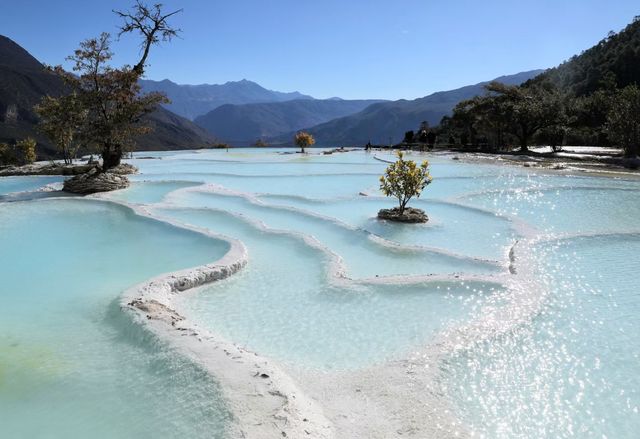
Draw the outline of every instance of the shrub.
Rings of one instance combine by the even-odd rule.
[[[36,161],[36,147],[37,143],[33,138],[28,137],[16,143],[16,148],[19,155],[21,164],[30,164]]]
[[[16,164],[16,158],[14,149],[9,145],[5,143],[0,143],[0,166],[12,165]]]

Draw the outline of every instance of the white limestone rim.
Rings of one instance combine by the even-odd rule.
[[[123,307],[133,314],[133,319],[179,348],[185,355],[204,367],[209,372],[220,379],[224,389],[229,389],[231,409],[238,419],[233,434],[255,433],[259,435],[264,433],[264,419],[272,419],[264,411],[270,412],[274,420],[286,423],[281,426],[273,422],[270,427],[276,435],[279,428],[290,428],[302,424],[303,431],[310,431],[318,427],[319,434],[314,437],[333,437],[332,425],[322,414],[322,410],[300,392],[289,376],[267,360],[222,339],[189,323],[173,309],[172,297],[182,290],[208,281],[201,281],[201,271],[196,274],[197,281],[191,281],[192,269],[173,274],[183,275],[182,282],[172,278],[167,282],[166,276],[160,276],[129,290],[122,297]],[[425,350],[429,353],[430,363],[436,365],[453,350],[461,349],[460,334],[466,335],[469,344],[477,342],[479,333],[485,337],[495,336],[494,326],[488,324],[491,320],[485,315],[473,322],[446,332]],[[398,276],[382,279],[364,280],[364,283],[421,283],[433,281],[466,281],[479,280],[495,283],[508,279],[483,278],[453,275],[449,276],[428,276],[406,277]],[[250,386],[261,399],[268,394],[275,403],[261,402],[258,411],[253,406],[246,394],[247,380],[260,378],[262,372],[269,376],[265,389],[256,390],[255,382]],[[125,205],[138,214],[219,238],[218,235],[152,214],[145,206],[133,205],[116,201],[110,201],[115,204]],[[235,371],[229,377],[226,371],[237,369],[236,361],[244,364],[247,358],[254,362],[251,370],[256,372],[239,377]],[[323,251],[331,251],[305,235],[290,232],[269,230],[263,223],[261,227],[273,233],[282,233],[295,236]],[[433,402],[442,408],[448,407],[447,399],[444,395],[441,399]],[[291,400],[296,400],[297,408],[291,409]],[[182,336],[179,341],[175,341],[176,331]],[[407,360],[408,367],[416,366],[411,360]],[[269,389],[273,382],[278,390]],[[102,193],[90,198],[103,198]],[[138,294],[143,298],[134,303]],[[296,415],[299,413],[312,413],[313,415]],[[330,277],[337,277],[335,269]],[[215,280],[215,273],[211,280]]]
[[[504,276],[498,278],[483,278],[464,276],[458,277],[440,276],[416,277],[410,279],[399,276],[388,279],[376,279],[370,281],[384,283],[407,283],[435,281],[440,280],[449,281],[453,280],[462,281],[480,280],[493,283],[503,283],[512,292],[517,292],[507,306],[483,310],[477,319],[446,331],[426,348],[428,362],[416,361],[416,359],[403,360],[414,372],[419,365],[421,369],[428,370],[429,380],[433,381],[434,377],[432,371],[439,368],[424,368],[424,364],[436,366],[444,359],[453,352],[470,347],[474,344],[510,330],[534,317],[539,310],[546,296],[542,294],[532,294],[531,289],[524,289],[517,278],[525,277],[531,279],[533,274],[526,270],[530,265],[522,262],[526,257],[520,258],[520,251],[516,248],[535,243],[531,241],[517,243],[511,251],[514,260],[512,264],[519,266],[515,278]],[[207,357],[211,354],[207,349],[190,338],[188,344],[196,344],[190,347],[188,355],[206,365],[215,361]],[[206,337],[207,342],[221,339],[197,328],[189,328],[180,320],[178,324],[179,331],[194,330],[193,337]],[[328,250],[304,235],[291,232],[269,230],[262,223],[261,227],[273,233],[281,233],[294,235],[324,251]],[[251,353],[230,343],[225,354],[233,359],[243,361],[235,353],[233,349],[255,356]],[[435,402],[442,408],[447,408],[447,398],[445,394],[442,399]],[[559,236],[550,236],[534,242],[557,240]],[[215,376],[220,376],[217,368],[206,368]],[[495,321],[509,322],[509,325],[493,325]],[[325,427],[321,431],[328,432],[331,425],[319,423]],[[260,364],[256,363],[256,374],[260,369]],[[182,207],[180,209],[189,210],[194,208]],[[176,317],[169,312],[169,319]],[[222,377],[224,382],[229,381],[227,377]],[[205,209],[223,211],[222,209]],[[289,375],[283,375],[290,380]],[[526,251],[521,252],[527,256]],[[599,234],[587,234],[590,236]]]
[[[508,331],[534,317],[539,310],[545,298],[544,294],[532,294],[519,286],[516,280],[509,286],[509,276],[502,276],[500,280],[496,279],[478,278],[472,279],[465,276],[454,278],[461,281],[470,280],[480,280],[494,283],[503,282],[511,292],[517,292],[512,299],[510,304],[504,307],[484,310],[477,319],[464,325],[446,331],[427,347],[429,362],[424,362],[413,359],[406,360],[407,368],[416,373],[417,366],[421,366],[418,375],[426,375],[432,383],[438,374],[433,375],[433,370],[438,371],[437,367],[423,367],[428,364],[436,366],[451,353],[461,349],[465,349],[482,340],[499,335],[497,328],[502,332]],[[373,282],[406,283],[445,280],[449,281],[453,278],[440,276],[432,277],[419,277],[412,279],[404,279],[400,276],[393,279],[381,280],[376,278]],[[445,395],[440,399],[435,399],[433,403],[446,412],[450,406]],[[514,259],[511,264],[518,265],[519,258],[515,255],[521,253],[515,249],[534,242],[525,243],[517,243],[510,253]],[[525,269],[531,265],[526,263],[519,268],[517,277],[525,276],[531,279],[531,273]],[[496,328],[495,321],[508,321],[509,325],[500,325]],[[195,358],[206,356],[208,352],[200,352]],[[290,235],[294,233],[269,230],[273,233],[285,233]],[[552,236],[542,240],[557,240],[557,236]],[[309,239],[302,236],[298,237],[309,243]],[[214,375],[218,375],[218,370],[210,370]],[[233,345],[237,349],[242,349]]]
[[[259,178],[270,178],[274,179],[279,178],[292,178],[321,177],[325,176],[330,177],[353,176],[379,176],[381,172],[330,172],[324,173],[320,172],[302,173],[262,174],[247,174],[228,172],[221,172],[217,171],[205,172],[204,171],[196,172],[190,171],[192,172],[176,172],[176,175],[203,176],[214,177],[221,177],[244,178],[250,179]],[[157,172],[150,172],[144,175],[167,175],[167,173]],[[315,164],[323,165],[320,163],[313,163]]]
[[[242,251],[232,257],[228,254],[215,264],[159,276],[126,291],[121,298],[121,306],[128,311],[135,321],[178,348],[180,352],[202,366],[215,377],[219,378],[236,419],[231,433],[236,437],[263,437],[267,431],[267,438],[285,431],[291,437],[306,437],[308,431],[314,438],[334,437],[333,427],[316,403],[299,391],[291,378],[270,361],[191,324],[173,309],[173,300],[180,291],[227,276],[240,269],[246,260],[246,248],[242,262]],[[428,347],[430,362],[435,365],[460,341],[441,337],[440,341]],[[111,201],[112,203],[130,207],[136,214],[156,219],[160,219],[143,206],[129,206],[125,203]],[[476,333],[486,318],[480,318],[479,322],[458,329],[448,334]],[[203,230],[181,224],[174,221],[167,222],[202,234]],[[440,408],[448,408],[447,399],[444,395],[440,400],[433,400]],[[416,364],[408,359],[407,367],[412,367]],[[213,237],[222,238],[214,233],[204,233]],[[98,195],[90,198],[102,198]],[[262,378],[264,372],[268,377]],[[221,261],[228,263],[221,265]]]
[[[441,248],[417,245],[405,245],[386,239],[367,230],[350,225],[338,219],[294,206],[275,205],[267,203],[250,193],[228,189],[222,186],[214,184],[202,184],[204,185],[182,188],[168,193],[163,199],[164,203],[171,205],[179,205],[185,208],[190,208],[175,201],[184,193],[206,193],[241,198],[254,205],[274,210],[288,211],[301,215],[331,223],[345,230],[366,234],[367,238],[376,244],[391,250],[405,252],[436,254],[463,261],[479,262],[505,269],[507,263],[490,259],[468,256]],[[469,208],[468,206],[458,205],[464,208]],[[455,203],[444,202],[449,205]],[[259,222],[266,226],[263,222]]]
[[[515,242],[508,250],[508,272],[487,275],[479,274],[461,273],[422,275],[396,275],[359,279],[352,279],[346,276],[342,258],[312,237],[298,232],[280,230],[271,228],[261,221],[222,209],[207,207],[191,208],[187,206],[175,206],[170,201],[156,206],[170,209],[216,211],[225,213],[243,220],[266,232],[287,235],[300,239],[307,244],[327,254],[332,261],[327,276],[330,283],[342,286],[373,285],[412,285],[439,282],[471,282],[503,285],[508,291],[514,293],[508,305],[495,308],[485,308],[482,316],[467,324],[452,329],[430,344],[431,358],[441,358],[441,354],[434,356],[435,352],[448,352],[471,346],[471,342],[478,342],[514,329],[531,320],[540,310],[546,297],[546,288],[537,281],[532,270],[531,252],[526,250],[519,251],[518,248],[525,247],[529,248],[534,244],[545,241],[553,241],[558,239],[557,234],[544,237],[540,235],[534,236],[532,229],[527,229],[529,237]],[[229,191],[214,185],[204,185],[224,193],[237,194],[251,200],[251,196],[241,192]],[[496,321],[506,321],[508,317],[512,324],[498,328],[488,323]],[[202,185],[177,190],[168,195],[186,191],[201,191]],[[466,334],[467,343],[460,343],[461,334]],[[456,339],[455,343],[449,343],[447,339]],[[322,219],[326,219],[322,215],[318,215]],[[171,196],[164,199],[171,200]],[[522,264],[523,259],[528,262]]]
[[[430,375],[429,381],[434,381],[433,369],[438,370],[438,364],[454,352],[469,348],[482,341],[512,330],[535,317],[543,305],[546,295],[545,286],[535,282],[527,286],[526,280],[535,280],[527,256],[532,256],[525,250],[536,242],[551,241],[576,237],[577,235],[561,237],[557,236],[530,238],[516,243],[509,252],[513,277],[503,276],[504,284],[510,292],[515,292],[509,304],[495,308],[484,309],[477,318],[472,321],[446,331],[432,343],[423,350],[427,352],[427,360],[412,358],[405,360],[398,360],[390,363],[406,362],[407,368],[412,369],[413,373]],[[446,408],[447,396],[443,395],[438,404]],[[429,279],[419,279],[420,282],[443,279],[433,278]],[[508,322],[508,325],[494,325],[495,322]],[[601,235],[600,233],[580,234],[587,236]],[[389,279],[390,284],[401,279]],[[187,205],[183,209],[190,209]],[[430,368],[425,366],[437,366]],[[463,278],[456,279],[464,281]],[[620,233],[610,233],[615,235]]]
[[[499,280],[495,278],[478,276],[451,275],[407,277],[397,276],[386,279],[382,278],[368,279],[357,281],[341,276],[335,267],[339,266],[340,260],[334,260],[327,270],[328,281],[343,286],[353,287],[358,285],[382,283],[407,285],[412,284],[421,284],[437,282],[469,282],[480,281],[498,285]],[[222,212],[228,215],[242,220],[263,231],[273,234],[287,235],[300,240],[322,252],[328,253],[331,258],[338,256],[322,245],[314,238],[295,232],[272,229],[261,222],[237,213],[230,213],[223,209],[206,207],[198,208],[191,208],[183,206],[176,206],[166,203],[154,207],[171,210],[186,211],[203,211]],[[381,364],[375,364],[368,368],[364,368],[361,372],[365,374],[375,374],[379,376],[390,374],[397,378],[404,376],[405,370],[396,366],[400,363],[410,365],[412,360],[397,360],[387,361]],[[436,412],[440,414],[437,420],[442,421],[442,413],[447,413],[444,417],[447,425],[454,425],[459,429],[465,430],[460,422],[449,414],[453,412],[445,395],[431,398],[431,405],[437,408]],[[312,373],[302,374],[305,378],[314,380],[319,379],[331,383],[338,382],[345,375],[340,372],[334,373],[323,373],[321,377]],[[442,430],[430,425],[436,418],[426,417],[420,422],[420,430],[428,433],[430,437],[441,437]],[[207,351],[196,353],[205,363],[209,361]],[[210,371],[224,381],[227,377],[221,377],[216,368]],[[434,362],[439,361],[444,355],[431,356]],[[428,380],[431,385],[435,380],[434,375],[429,375]],[[198,294],[198,289],[193,289],[186,294]],[[245,352],[249,352],[242,348],[234,345],[235,348]],[[212,333],[207,332],[211,338],[216,339]],[[381,378],[378,385],[384,385]],[[430,345],[426,350],[433,351]],[[431,368],[431,372],[438,368]],[[185,227],[191,227],[187,223]],[[348,395],[344,395],[346,401]],[[285,376],[290,377],[291,373]]]
[[[222,208],[208,207],[190,207],[168,203],[154,204],[153,209],[196,212],[213,212],[222,213],[238,219],[260,230],[271,234],[288,236],[301,241],[306,245],[319,251],[327,256],[328,264],[326,272],[327,281],[331,285],[342,287],[350,287],[360,285],[412,285],[439,282],[479,282],[495,284],[504,282],[508,275],[508,271],[492,274],[455,273],[443,274],[405,275],[392,275],[354,279],[348,276],[343,258],[312,236],[298,232],[272,228],[261,221],[237,212],[230,212]],[[179,227],[194,228],[188,223],[172,221]],[[158,218],[165,218],[159,215]]]
[[[136,323],[173,347],[179,353],[194,362],[219,381],[226,402],[233,416],[230,432],[231,437],[243,438],[278,437],[311,437],[323,439],[334,438],[333,425],[327,420],[319,406],[300,391],[290,376],[272,361],[237,345],[190,322],[175,309],[174,301],[181,293],[209,283],[224,279],[238,272],[248,263],[248,252],[243,243],[235,239],[200,228],[187,225],[153,214],[145,206],[107,199],[106,194],[95,194],[84,198],[97,200],[129,208],[137,215],[201,234],[207,237],[227,241],[231,248],[222,258],[210,264],[160,275],[125,290],[120,297],[120,307]]]
[[[479,341],[472,338],[481,336],[485,339],[497,335],[490,323],[494,320],[483,315],[467,325],[444,332],[444,336],[438,337],[421,351],[426,354],[419,362],[407,355],[404,359],[390,361],[364,369],[363,373],[383,374],[392,373],[398,376],[405,373],[404,369],[396,367],[400,362],[418,379],[423,379],[432,387],[439,377],[437,365],[452,352],[463,348],[458,341],[460,334],[465,334],[468,340],[467,345]],[[479,275],[458,275],[412,276],[390,276],[386,278],[365,279],[356,281],[343,277],[338,277],[330,270],[327,274],[330,280],[351,286],[367,284],[398,284],[402,285],[440,282],[481,282],[491,284],[504,284],[510,292],[513,287],[508,287],[509,282],[513,282],[511,276],[504,274],[496,277]],[[223,212],[253,225],[259,229],[270,233],[283,234],[295,237],[307,243],[316,244],[317,240],[296,232],[270,229],[263,223],[240,214],[231,213],[223,209],[206,207],[194,208],[183,206],[176,206],[166,203],[162,208],[186,211],[194,210]],[[436,395],[430,400],[436,413],[448,413],[445,417],[448,424],[456,426],[461,432],[465,432],[464,425],[452,416],[451,403],[446,395]],[[430,437],[439,437],[442,431],[429,426],[427,421],[433,418],[425,418],[425,422],[420,425],[421,431],[429,432]],[[510,309],[524,309],[521,305],[527,299],[531,301],[529,295],[524,292],[516,297],[518,301],[514,299]],[[318,379],[317,375],[309,374],[301,375],[311,379]],[[330,251],[325,247],[317,244],[313,246],[323,251]],[[423,358],[428,358],[430,367],[424,368]],[[331,382],[337,378],[332,378],[325,375],[324,379]],[[525,320],[521,319],[513,324],[520,324]],[[537,311],[533,307],[529,307],[530,312]],[[514,328],[510,327],[501,329],[505,331]]]
[[[168,194],[165,200],[179,196],[181,191],[211,193],[241,197],[254,204],[274,209],[287,210],[334,223],[341,227],[351,230],[367,233],[370,239],[388,248],[404,251],[430,252],[460,259],[473,260],[489,263],[497,263],[494,260],[476,257],[471,257],[437,247],[401,244],[387,239],[361,228],[355,227],[336,218],[324,215],[305,209],[293,206],[280,205],[268,203],[261,199],[259,195],[274,195],[272,194],[261,194],[232,190],[216,184],[206,183],[202,185],[174,191]],[[489,210],[457,201],[462,195],[443,199],[432,199],[428,202],[444,205],[452,206],[471,211],[508,222],[516,233],[524,237],[532,237],[539,233],[537,229],[520,218]],[[284,198],[292,198],[307,201],[315,201],[322,204],[334,201],[346,201],[355,197],[339,197],[329,200],[314,199],[302,196],[288,196]],[[368,195],[366,199],[375,200],[386,200],[386,197],[375,195]]]

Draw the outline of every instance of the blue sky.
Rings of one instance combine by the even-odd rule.
[[[185,8],[173,22],[183,30],[181,39],[154,49],[146,76],[151,79],[170,79],[179,83],[219,83],[247,78],[268,88],[283,91],[297,90],[318,97],[410,99],[520,71],[550,67],[595,44],[611,30],[619,31],[640,13],[639,0],[536,0],[527,2],[516,0],[386,0],[166,0],[167,9]],[[74,0],[4,0],[0,12],[0,33],[14,39],[44,63],[58,64],[77,47],[79,41],[106,31],[115,32],[118,20],[110,11],[114,8],[126,8],[134,1]],[[137,53],[136,40],[128,37],[114,45],[118,63],[133,62]]]

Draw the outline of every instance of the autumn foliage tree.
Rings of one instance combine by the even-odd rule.
[[[297,146],[301,148],[301,152],[304,153],[306,148],[311,146],[315,144],[315,140],[313,136],[309,133],[301,131],[296,134],[294,138],[294,142]]]
[[[99,37],[85,40],[69,59],[73,64],[73,72],[67,72],[60,66],[51,69],[62,77],[71,93],[58,98],[46,97],[38,107],[42,120],[42,129],[59,147],[68,150],[74,141],[79,141],[100,151],[103,161],[102,170],[106,171],[118,165],[124,153],[133,147],[136,137],[147,132],[149,128],[142,123],[142,117],[151,112],[161,103],[168,102],[164,95],[157,93],[141,94],[139,81],[143,75],[151,47],[163,41],[170,41],[179,31],[168,24],[167,19],[179,12],[163,13],[161,3],[150,7],[138,0],[130,12],[113,11],[124,20],[119,35],[135,33],[141,37],[141,58],[132,66],[126,65],[116,69],[110,65],[113,54],[111,50],[111,35],[103,32]],[[63,122],[61,127],[53,127],[56,121]]]
[[[433,181],[429,171],[429,163],[425,159],[419,167],[414,160],[404,160],[404,155],[400,150],[397,154],[399,159],[389,166],[386,170],[384,175],[380,177],[380,188],[385,196],[391,196],[397,198],[399,203],[398,208],[401,216],[411,198],[420,196],[425,187]]]
[[[77,153],[81,145],[81,133],[88,114],[88,110],[83,105],[75,91],[67,95],[56,98],[49,96],[45,96],[35,109],[40,118],[39,125],[40,130],[55,144],[59,152],[62,156],[65,164],[71,164]]]

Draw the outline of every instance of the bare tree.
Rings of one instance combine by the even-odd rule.
[[[141,76],[144,72],[144,67],[150,51],[151,46],[164,42],[170,41],[182,31],[178,28],[174,28],[166,21],[171,17],[183,11],[183,8],[163,15],[162,9],[163,5],[159,3],[150,7],[139,0],[137,0],[131,11],[125,11],[113,10],[113,12],[122,18],[124,23],[120,28],[119,37],[127,33],[138,32],[144,37],[140,44],[142,56],[138,63],[134,66],[133,70]]]

